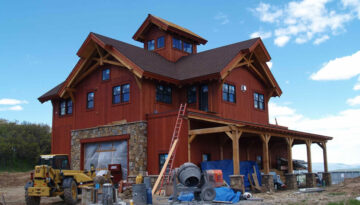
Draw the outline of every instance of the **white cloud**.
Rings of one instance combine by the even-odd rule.
[[[360,75],[358,78],[358,81],[353,88],[355,90],[360,90]]]
[[[270,62],[266,62],[266,63],[270,70],[272,68],[273,64],[273,63],[269,61]]]
[[[286,36],[281,36],[277,37],[274,41],[275,45],[276,45],[280,47],[284,46],[290,39],[290,37]]]
[[[19,111],[23,110],[23,107],[19,105],[14,105],[16,106],[6,107],[0,107],[0,111]]]
[[[360,19],[360,0],[342,0],[342,2],[344,6],[349,8],[352,9],[353,12],[356,13],[358,18]]]
[[[330,136],[334,139],[328,142],[328,158],[329,162],[341,162],[351,164],[360,163],[360,159],[356,156],[360,156],[360,142],[359,138],[360,134],[360,127],[358,124],[360,120],[360,109],[348,109],[335,114],[318,118],[310,118],[298,113],[295,109],[287,106],[281,106],[274,103],[269,103],[269,118],[272,124],[276,116],[279,125],[287,126],[291,129]],[[306,160],[306,154],[304,154],[305,146],[297,146],[293,148],[293,157],[296,159],[301,159]],[[312,155],[313,162],[322,162],[322,151],[318,146],[314,145],[312,147],[313,154]]]
[[[324,36],[318,38],[314,40],[314,44],[317,45],[318,45],[326,41],[330,38],[328,35],[324,35]]]
[[[253,32],[255,33],[250,34],[250,38],[254,38],[259,37],[263,39],[266,39],[271,37],[272,35],[272,33],[271,32],[267,32],[257,31],[258,32]]]
[[[347,102],[348,104],[352,106],[359,105],[360,105],[360,96],[356,96],[356,97],[348,99]]]
[[[224,24],[228,24],[230,21],[228,17],[229,16],[221,12],[220,12],[213,18],[216,20],[220,21],[222,25],[223,24],[224,26]]]
[[[1,100],[0,98],[0,105],[14,105],[23,104],[27,104],[28,102],[24,100],[10,99],[6,98],[2,98]]]
[[[253,11],[254,14],[259,17],[260,21],[270,23],[275,26],[274,33],[275,40],[274,43],[278,46],[283,46],[289,42],[290,38],[295,39],[295,42],[299,44],[305,43],[315,38],[314,44],[319,44],[329,39],[331,34],[335,35],[342,31],[345,31],[345,24],[354,19],[354,12],[351,12],[354,8],[358,8],[360,12],[360,6],[356,7],[355,1],[359,4],[359,0],[343,0],[343,6],[348,5],[342,10],[336,11],[330,8],[329,3],[331,0],[304,0],[300,1],[292,1],[281,7],[276,7],[272,5],[264,3],[260,3]],[[284,40],[284,36],[288,37],[287,41]]]
[[[337,58],[326,63],[324,65],[320,70],[315,73],[314,73],[309,77],[313,80],[344,80],[349,79],[356,76],[360,74],[360,67],[359,69],[360,61],[360,50],[352,55],[339,58]]]

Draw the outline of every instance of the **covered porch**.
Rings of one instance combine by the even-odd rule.
[[[305,144],[307,153],[307,163],[306,186],[311,187],[316,186],[315,177],[312,168],[311,146],[315,144],[321,147],[323,151],[324,172],[323,175],[326,185],[331,185],[330,175],[328,172],[326,143],[331,137],[290,130],[286,127],[268,124],[268,125],[257,124],[220,118],[214,115],[189,110],[187,115],[188,121],[188,161],[197,164],[202,161],[207,160],[211,161],[229,159],[233,159],[233,176],[231,176],[231,184],[239,187],[243,185],[243,177],[240,172],[240,161],[256,161],[262,173],[263,191],[270,191],[274,190],[273,177],[269,172],[279,168],[277,162],[279,157],[287,159],[287,167],[281,168],[285,175],[285,181],[288,188],[293,189],[297,188],[296,176],[294,175],[294,171],[292,155],[292,146],[299,144]]]

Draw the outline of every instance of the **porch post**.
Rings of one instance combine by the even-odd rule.
[[[293,173],[293,168],[292,153],[292,147],[294,139],[291,137],[287,138],[286,139],[288,147],[288,173],[291,174]]]
[[[328,167],[327,154],[326,141],[325,141],[320,144],[323,146],[321,146],[323,150],[324,164],[324,172],[322,174],[322,178],[325,183],[326,186],[331,186],[332,182],[331,173],[328,172]]]
[[[188,141],[188,162],[191,162],[191,142],[195,139],[196,135],[192,134],[194,135],[189,136]]]
[[[327,153],[326,143],[325,140],[322,144],[323,152],[323,156],[324,160],[323,158],[324,162],[324,172],[328,172],[328,168]]]
[[[267,134],[261,134],[261,138],[263,143],[263,160],[264,174],[269,174],[270,167],[269,164],[269,151],[268,144],[271,137],[271,135]]]
[[[239,151],[239,139],[242,133],[242,132],[236,129],[235,131],[230,132],[226,132],[227,135],[232,139],[233,155],[233,159],[234,175],[240,175],[240,168]]]
[[[304,141],[306,142],[307,153],[308,173],[312,173],[312,166],[311,151],[311,146],[312,142],[313,141],[309,140]]]

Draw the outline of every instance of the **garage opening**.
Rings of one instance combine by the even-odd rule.
[[[110,141],[104,142],[88,143],[84,144],[84,169],[90,170],[91,164],[93,164],[97,171],[102,170],[108,170],[108,164],[121,164],[122,172],[123,177],[126,178],[128,173],[127,167],[128,161],[128,149],[127,140],[121,140],[119,141]]]

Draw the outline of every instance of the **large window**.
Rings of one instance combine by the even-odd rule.
[[[172,90],[170,86],[164,85],[157,85],[156,90],[156,101],[161,102],[167,103],[171,104],[172,102]]]
[[[155,40],[149,40],[148,43],[148,50],[154,50],[155,48]]]
[[[188,53],[192,53],[192,44],[184,42],[183,45],[183,50]]]
[[[168,156],[168,154],[159,154],[159,172],[160,172],[165,163],[166,160]]]
[[[176,48],[182,50],[182,41],[179,39],[173,38],[173,48]]]
[[[163,35],[161,38],[160,36],[157,40],[157,48],[163,48],[165,45],[165,39]]]
[[[130,84],[125,84],[121,85],[113,87],[112,103],[115,104],[123,103],[125,102],[129,102],[130,98]]]
[[[72,114],[73,110],[73,104],[71,99],[67,99],[69,100],[61,100],[60,103],[60,107],[59,112],[60,110],[59,114],[62,116],[66,115],[67,114]]]
[[[104,69],[102,71],[102,79],[103,81],[111,79],[110,78],[110,69],[108,68]]]
[[[190,86],[192,87],[188,87],[187,90],[187,100],[188,104],[196,103],[197,92],[195,91],[197,91],[196,86]]]
[[[234,103],[236,102],[236,98],[235,87],[236,86],[224,83],[223,86],[222,91],[223,89],[223,100],[226,101]]]
[[[256,93],[255,91],[254,96],[254,106],[256,109],[265,110],[264,101],[264,95],[262,94]]]
[[[94,107],[94,92],[91,92],[87,93],[87,109],[93,109]]]

